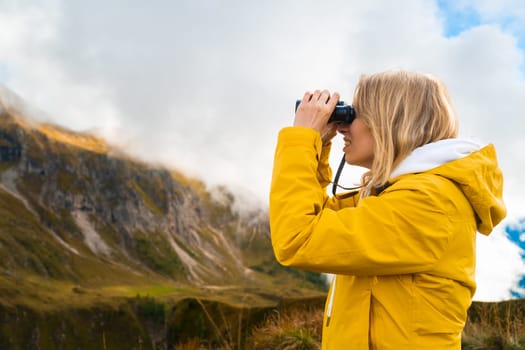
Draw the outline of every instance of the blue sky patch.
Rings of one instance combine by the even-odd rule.
[[[482,24],[481,18],[478,12],[474,9],[470,7],[460,8],[454,5],[454,0],[437,0],[437,4],[444,19],[444,35],[447,37],[453,37],[458,35],[464,31]]]
[[[516,223],[510,224],[505,227],[505,231],[509,239],[520,247],[524,250],[525,250],[525,218],[520,218]]]
[[[510,33],[516,38],[518,47],[525,57],[525,27],[520,19],[511,14],[490,20],[483,19],[479,12],[471,5],[460,6],[456,0],[435,0],[444,24],[443,35],[448,38],[458,36],[463,32],[470,29],[483,24],[489,24],[499,26],[502,31]],[[521,65],[521,70],[525,75],[525,58]]]
[[[525,218],[520,218],[517,223],[505,226],[505,231],[507,236],[512,242],[516,244],[525,251]],[[524,273],[518,283],[518,287],[525,290],[525,275]],[[521,294],[515,290],[511,290],[512,296],[516,298],[521,298],[525,297],[525,295]],[[521,253],[521,257],[525,260],[525,253]]]

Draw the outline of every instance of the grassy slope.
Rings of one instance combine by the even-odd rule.
[[[134,269],[130,261],[122,261],[122,265],[113,261],[100,259],[81,250],[81,256],[67,251],[49,231],[43,229],[37,217],[24,206],[21,202],[0,188],[0,255],[4,257],[0,262],[3,272],[0,276],[0,304],[7,306],[16,305],[45,310],[66,306],[85,306],[99,302],[110,302],[115,299],[134,297],[138,294],[167,299],[180,299],[188,296],[209,297],[229,303],[265,306],[275,304],[279,296],[309,296],[323,294],[312,289],[312,285],[298,271],[293,273],[297,278],[292,280],[285,270],[279,270],[275,261],[268,260],[268,253],[258,258],[252,256],[251,261],[259,261],[257,266],[268,263],[271,274],[254,272],[257,276],[258,285],[240,284],[209,289],[196,287],[161,275],[138,265]],[[267,253],[270,247],[266,242]]]

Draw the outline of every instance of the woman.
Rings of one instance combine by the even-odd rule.
[[[352,102],[357,116],[350,124],[326,124],[340,96],[324,90],[305,94],[296,112],[294,126],[281,130],[276,148],[270,198],[270,219],[273,248],[277,259],[281,264],[335,275],[328,294],[323,330],[323,349],[460,349],[462,332],[475,288],[475,247],[476,231],[488,235],[507,213],[502,200],[502,178],[493,145],[481,147],[472,142],[457,138],[458,124],[444,85],[431,76],[403,71],[392,71],[361,77]],[[338,131],[343,136],[345,144],[343,149],[347,163],[368,168],[362,179],[361,190],[329,198],[325,191],[332,173],[327,163],[332,139]]]

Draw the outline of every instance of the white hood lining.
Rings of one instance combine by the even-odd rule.
[[[454,138],[455,139],[446,139],[424,145],[413,150],[399,165],[392,173],[390,178],[394,178],[401,175],[412,173],[418,173],[423,172],[447,163],[467,156],[472,153],[482,148],[482,145],[474,141]]]

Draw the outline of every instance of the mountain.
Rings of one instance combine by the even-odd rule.
[[[23,100],[5,88],[0,90],[0,257],[0,344],[15,344],[17,339],[44,332],[45,326],[39,323],[18,324],[23,314],[36,315],[54,314],[60,310],[99,309],[101,304],[115,308],[130,300],[151,302],[150,297],[174,303],[189,298],[206,299],[237,306],[263,307],[274,306],[286,298],[318,297],[324,295],[326,286],[322,276],[280,266],[274,259],[269,237],[269,228],[266,210],[259,208],[235,210],[238,198],[225,187],[207,188],[203,181],[185,176],[182,172],[136,159],[94,135],[70,130],[52,124],[34,121],[31,110]],[[28,327],[28,334],[16,331]]]

